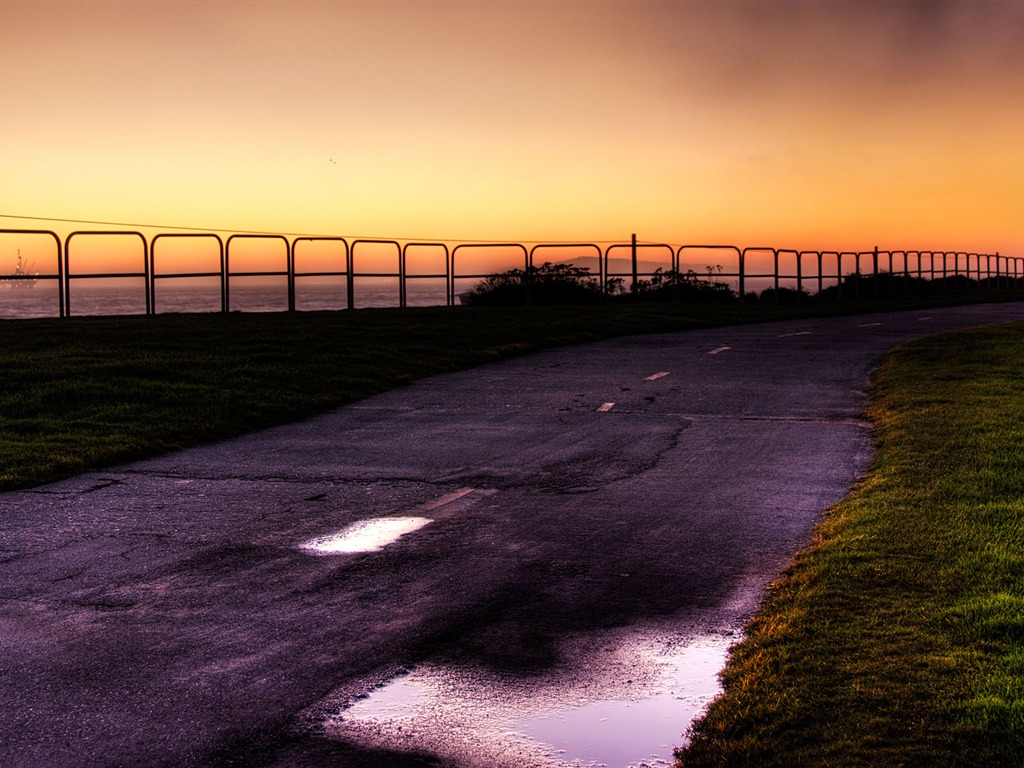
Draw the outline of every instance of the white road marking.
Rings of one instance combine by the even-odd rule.
[[[602,413],[606,413],[610,411],[614,407],[615,403],[613,402],[606,402],[596,409],[596,412]]]
[[[929,316],[927,317],[922,317],[918,318],[918,321],[929,321],[934,319],[934,318]]]
[[[708,355],[716,355],[722,352],[733,349],[729,346],[724,346],[717,348],[708,352]]]
[[[802,332],[798,332],[783,334],[780,335],[776,338],[785,338],[799,336],[807,335],[811,335],[812,332],[808,331],[804,331]]]
[[[662,371],[656,373],[644,378],[645,381],[653,381],[666,376],[671,372],[666,371]]]
[[[862,324],[858,326],[862,328],[880,326],[883,324],[879,322],[875,322],[877,323],[872,323]]]
[[[431,511],[451,503],[475,491],[473,487],[465,487],[444,495],[434,500],[425,503],[417,507],[415,511]]]

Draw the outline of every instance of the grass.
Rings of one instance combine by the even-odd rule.
[[[28,487],[89,470],[228,437],[270,425],[298,419],[437,373],[461,369],[538,349],[625,334],[679,330],[725,324],[966,301],[963,295],[929,299],[780,305],[639,305],[562,308],[441,308],[281,314],[171,315],[0,321],[0,490]],[[973,296],[975,301],[1017,297],[987,292]]]
[[[736,648],[724,675],[725,693],[695,727],[689,747],[678,755],[681,766],[1020,766],[1024,760],[1024,375],[1024,324],[1014,323],[927,338],[896,348],[874,378],[869,416],[875,424],[878,452],[865,478],[852,495],[831,510],[817,531],[815,541],[786,572]]]

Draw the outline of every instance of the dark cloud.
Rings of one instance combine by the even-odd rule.
[[[625,3],[615,26],[616,45],[650,61],[648,69],[660,72],[675,93],[702,92],[709,98],[763,101],[778,96],[816,101],[822,98],[848,99],[854,107],[897,97],[912,100],[945,85],[987,78],[1005,80],[1024,75],[1024,0],[993,2],[974,0],[806,0],[744,1],[719,0],[715,2]]]

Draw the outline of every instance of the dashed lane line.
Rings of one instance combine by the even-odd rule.
[[[427,502],[417,507],[417,511],[423,512],[436,510],[440,507],[445,506],[476,491],[474,487],[464,487],[433,500]]]
[[[786,338],[807,335],[811,335],[812,331],[800,331],[802,332],[797,332],[782,334],[777,336],[777,338]]]
[[[615,406],[615,402],[606,402],[596,409],[596,412],[602,413],[606,413],[610,411]]]
[[[644,378],[644,381],[653,381],[669,375],[671,373],[667,371],[661,371]]]
[[[733,349],[729,346],[722,346],[708,352],[707,355],[717,355],[725,351]]]

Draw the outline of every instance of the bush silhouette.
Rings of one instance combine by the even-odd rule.
[[[511,306],[528,304],[541,305],[570,304],[592,304],[603,300],[603,295],[598,278],[590,274],[589,269],[565,264],[552,264],[546,261],[542,266],[508,270],[503,273],[486,278],[460,297],[462,303],[471,306]]]
[[[521,305],[592,304],[604,301],[623,302],[723,302],[735,300],[736,296],[728,284],[711,280],[713,271],[710,267],[708,279],[701,278],[692,270],[685,273],[661,269],[628,289],[622,277],[611,278],[603,291],[599,278],[584,267],[546,262],[538,267],[518,268],[488,277],[460,296],[461,303],[470,306],[512,306]]]

